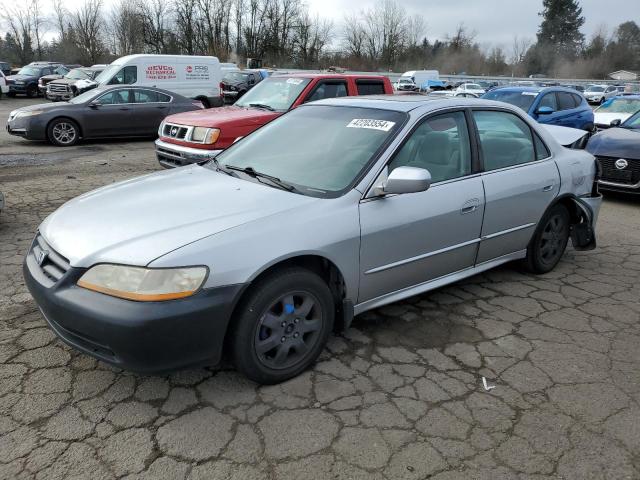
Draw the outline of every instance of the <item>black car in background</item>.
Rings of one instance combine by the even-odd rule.
[[[261,81],[268,76],[266,72],[261,70],[246,70],[242,71],[238,71],[228,72],[223,78],[221,84],[221,88],[225,102],[232,103],[243,96],[248,91]]]
[[[600,166],[601,174],[599,184],[600,190],[640,194],[640,110],[624,122],[600,132],[591,137],[585,150],[595,156]]]
[[[76,97],[67,102],[41,104],[24,107],[10,112],[7,127],[8,133],[32,140],[47,140],[56,146],[70,146],[75,144],[81,139],[115,137],[155,137],[161,122],[167,115],[196,110],[204,108],[202,103],[162,89],[121,85],[98,87]]]
[[[19,69],[17,74],[8,76],[6,80],[9,87],[8,96],[12,97],[18,94],[26,95],[28,97],[34,97],[38,95],[38,82],[40,78],[54,73],[61,64],[50,62],[33,62]]]
[[[75,68],[62,78],[53,81],[48,84],[45,93],[46,98],[53,101],[68,100],[95,86],[94,83],[88,83],[94,79],[107,67],[103,65],[98,66]]]

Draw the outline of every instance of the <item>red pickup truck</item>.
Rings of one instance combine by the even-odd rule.
[[[393,86],[386,76],[363,75],[316,74],[274,75],[262,81],[231,106],[171,115],[164,120],[159,129],[159,138],[156,142],[156,152],[158,160],[163,167],[171,168],[210,159],[239,139],[293,108],[311,101],[346,96],[385,94],[393,94]]]

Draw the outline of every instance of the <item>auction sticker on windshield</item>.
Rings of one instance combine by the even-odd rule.
[[[285,81],[289,84],[300,85],[298,84],[302,83],[303,79],[297,78],[290,78]]]
[[[395,122],[373,119],[353,119],[347,126],[347,128],[359,128],[372,129],[379,130],[387,132],[395,125]]]

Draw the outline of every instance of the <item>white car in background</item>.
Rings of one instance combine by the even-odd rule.
[[[462,83],[455,91],[456,96],[461,96],[464,94],[470,94],[474,96],[479,97],[486,93],[484,89],[478,84],[472,83]]]
[[[3,94],[7,94],[9,90],[9,85],[8,87],[7,82],[4,74],[1,70],[0,73],[0,93]]]
[[[615,97],[605,102],[594,110],[594,123],[597,129],[605,129],[610,127],[615,120],[616,123],[612,126],[617,126],[625,121],[640,110],[640,95],[624,96]]]
[[[412,79],[408,78],[403,78],[401,77],[393,86],[396,91],[414,91],[418,89],[417,85],[416,84]]]
[[[618,95],[618,91],[616,87],[603,84],[592,84],[588,85],[583,93],[589,103],[594,103],[601,104],[605,102],[605,101]]]

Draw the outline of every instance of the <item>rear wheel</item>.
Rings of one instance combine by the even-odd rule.
[[[72,120],[64,118],[59,118],[53,120],[49,125],[47,129],[47,135],[50,142],[55,145],[60,146],[71,146],[78,143],[80,131],[78,125]]]
[[[233,359],[238,370],[252,380],[262,384],[272,384],[284,381],[297,375],[309,367],[319,356],[333,327],[335,309],[331,292],[324,280],[311,271],[300,268],[292,268],[271,274],[255,285],[239,308],[231,338],[231,343]]]
[[[527,269],[534,273],[546,273],[554,269],[560,260],[566,248],[568,242],[570,230],[570,217],[566,208],[562,204],[557,204],[550,208],[542,219],[537,230],[528,247],[525,262]]]

